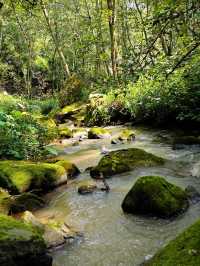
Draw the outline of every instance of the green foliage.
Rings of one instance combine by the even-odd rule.
[[[20,101],[18,99],[11,96],[1,95],[0,102],[0,157],[3,158],[30,159],[38,159],[43,153],[43,147],[53,139],[57,136],[56,130],[54,126],[47,121],[43,121],[33,114],[20,110],[26,108],[27,104]]]
[[[129,110],[133,118],[137,121],[153,121],[159,124],[170,121],[192,121],[198,123],[200,122],[200,109],[199,105],[200,99],[200,90],[199,81],[200,67],[199,63],[194,64],[193,60],[190,64],[177,70],[167,78],[165,75],[159,72],[159,67],[153,74],[150,70],[146,75],[142,75],[136,83],[128,86],[127,94],[124,103]]]

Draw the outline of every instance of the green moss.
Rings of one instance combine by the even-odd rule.
[[[130,141],[135,139],[135,134],[133,130],[132,130],[127,129],[123,130],[120,134],[118,138],[120,140],[126,140]]]
[[[31,259],[46,253],[46,246],[42,237],[42,233],[40,232],[30,225],[14,219],[5,215],[0,215],[0,265],[21,265],[19,261],[28,260],[31,266]]]
[[[75,137],[83,136],[87,137],[88,135],[87,130],[84,128],[76,128],[72,130],[73,136],[73,137],[77,138]]]
[[[180,188],[166,181],[163,177],[155,176],[143,176],[145,177],[140,177],[126,196],[122,204],[122,209],[126,212],[136,214],[147,214],[154,215],[160,217],[164,217],[164,218],[173,216],[187,209],[189,205],[186,192]]]
[[[82,109],[82,104],[81,102],[77,102],[75,103],[74,103],[70,105],[65,106],[61,111],[62,114],[74,114],[80,110]]]
[[[5,190],[1,188],[0,189],[0,214],[8,214],[10,209],[10,206],[12,202],[12,199],[9,193]]]
[[[45,191],[50,189],[55,183],[59,178],[65,174],[65,169],[60,166],[55,164],[41,163],[36,163],[21,161],[0,161],[0,185],[8,190],[13,193],[19,193],[27,191],[33,189],[40,189]]]
[[[76,165],[66,160],[61,160],[57,162],[56,161],[56,165],[62,166],[65,170],[67,174],[67,177],[71,178],[71,179],[76,177],[79,173],[80,175],[80,171],[76,166]]]
[[[110,152],[110,153],[102,158],[99,163],[96,167],[92,168],[91,172],[90,172],[92,177],[95,177],[96,173],[102,172],[104,175],[106,177],[125,172],[135,169],[137,167],[142,167],[146,166],[147,167],[164,164],[164,159],[163,159],[152,154],[148,153],[143,150],[134,148],[129,148],[131,149],[126,149],[115,151]]]
[[[72,131],[68,128],[67,127],[63,128],[61,128],[63,127],[59,128],[59,133],[60,137],[67,138],[71,138],[72,136]]]
[[[110,135],[109,131],[103,128],[97,127],[93,128],[91,128],[88,133],[88,138],[91,139],[98,139],[103,138],[111,136]]]
[[[182,233],[175,239],[170,242],[167,246],[162,249],[149,261],[145,263],[144,264],[144,265],[149,266],[173,266],[175,265],[180,266],[184,265],[191,266],[195,266],[200,265],[200,233],[199,235],[200,229],[200,220],[194,224],[187,229]]]

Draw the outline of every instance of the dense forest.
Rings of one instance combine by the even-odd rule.
[[[118,265],[183,266],[195,266],[200,264],[198,231],[200,227],[199,219],[200,184],[198,180],[200,176],[200,2],[196,0],[38,0],[0,0],[0,262],[2,266],[50,265],[59,266],[71,265],[108,266]],[[117,229],[103,230],[102,237],[93,238],[101,228],[109,223],[115,228],[115,224],[120,221],[123,225]],[[100,214],[101,206],[108,205],[107,196],[113,206],[112,211],[104,209],[104,216],[108,215],[108,220],[104,220]],[[103,250],[101,240],[105,246],[108,235],[112,240],[107,250]],[[75,194],[89,194],[84,203]],[[81,226],[85,218],[83,211],[88,218],[85,226],[80,231],[76,227]],[[118,241],[122,242],[123,250],[122,254],[118,250]],[[100,252],[105,252],[105,261],[101,262]],[[72,249],[70,239],[79,243]],[[84,234],[90,244],[82,243]],[[139,237],[138,242],[133,242],[134,234]],[[99,187],[97,180],[103,181],[103,187]],[[54,248],[59,246],[62,250],[56,253]],[[99,194],[106,196],[99,202]],[[129,242],[134,248],[128,252],[129,248]],[[131,218],[123,214],[131,213]],[[121,255],[110,256],[116,252]],[[90,218],[95,221],[92,225]],[[91,255],[94,250],[98,253]],[[90,213],[92,206],[94,213]],[[139,231],[132,231],[132,227]]]

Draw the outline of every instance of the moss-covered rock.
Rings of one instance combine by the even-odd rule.
[[[127,141],[131,141],[135,140],[135,135],[134,131],[129,129],[124,129],[126,130],[123,130],[120,134],[118,138],[120,141],[127,140]]]
[[[78,169],[76,165],[66,160],[61,160],[57,162],[56,161],[56,165],[62,166],[65,170],[68,178],[70,179],[74,179],[76,177],[80,174],[80,170]]]
[[[34,189],[38,189],[44,191],[48,191],[59,183],[63,178],[63,176],[66,176],[65,169],[61,166],[56,164],[40,163],[36,163],[25,161],[0,161],[0,186],[6,189],[12,193],[16,194],[28,191]]]
[[[41,232],[35,228],[30,225],[14,219],[5,215],[0,215],[0,266],[23,266],[27,265],[36,266],[36,265],[51,266],[52,264],[52,259],[46,253],[46,246]]]
[[[184,211],[188,208],[189,204],[186,192],[180,188],[166,181],[163,177],[155,176],[145,176],[139,178],[136,182],[132,188],[128,193],[123,201],[122,206],[123,211],[128,213],[150,215],[154,215],[158,217],[167,218],[178,214]]]
[[[8,214],[10,210],[10,207],[12,203],[12,198],[8,192],[9,191],[3,190],[5,189],[0,188],[0,214]]]
[[[45,203],[43,199],[40,197],[32,193],[28,192],[27,193],[23,193],[14,197],[13,196],[13,200],[10,206],[10,212],[13,213],[24,212],[22,211],[28,210],[30,211],[43,207]]]
[[[58,130],[59,132],[59,136],[62,138],[71,138],[73,135],[71,129],[70,129],[67,127],[61,126],[63,127],[59,126]]]
[[[91,128],[88,133],[88,138],[91,139],[99,139],[106,138],[110,137],[110,135],[109,131],[103,128],[97,127],[93,128]]]
[[[182,266],[195,266],[200,265],[200,233],[199,235],[200,229],[200,220],[198,220],[198,221],[187,229],[182,233],[175,239],[171,241],[168,245],[159,251],[157,253],[151,260],[144,263],[143,265],[148,266],[175,266],[173,265]]]
[[[91,176],[94,178],[97,176],[99,176],[99,172],[103,173],[104,177],[109,177],[113,175],[118,174],[132,170],[136,168],[137,167],[142,167],[146,166],[147,167],[164,164],[164,159],[163,159],[152,154],[148,153],[143,150],[134,148],[129,148],[131,149],[126,149],[115,151],[110,152],[108,155],[106,155],[102,158],[97,166],[92,168],[90,171]]]
[[[70,119],[74,121],[80,121],[84,120],[84,116],[83,118],[86,109],[86,105],[80,102],[77,102],[70,105],[65,106],[60,112],[55,115],[55,118],[58,123],[63,123],[68,119]]]
[[[76,138],[80,138],[80,136],[83,140],[83,138],[87,138],[88,137],[88,133],[86,129],[84,128],[74,128],[72,131],[73,137]]]

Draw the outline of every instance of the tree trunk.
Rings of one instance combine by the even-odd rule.
[[[45,4],[43,0],[40,0],[41,7],[45,18],[46,20],[47,25],[53,41],[56,48],[59,56],[63,64],[64,69],[67,76],[68,77],[70,77],[71,76],[68,64],[67,65],[66,59],[62,50],[62,49],[58,43],[58,42],[52,28],[52,24],[49,16],[48,11],[46,8]]]
[[[116,34],[115,30],[116,14],[116,5],[115,0],[107,0],[107,4],[109,12],[109,29],[110,33],[111,49],[111,54],[112,70],[114,78],[118,77],[117,76],[117,71],[118,73],[117,66],[117,49]]]

